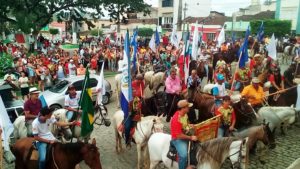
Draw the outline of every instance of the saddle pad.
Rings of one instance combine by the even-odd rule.
[[[30,155],[30,160],[35,161],[37,161],[39,156],[38,151],[37,150],[33,150],[31,156]]]

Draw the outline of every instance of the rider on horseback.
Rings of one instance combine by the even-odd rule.
[[[228,96],[224,96],[223,99],[222,105],[216,110],[215,115],[221,115],[221,122],[218,131],[218,135],[219,139],[221,137],[227,136],[228,131],[233,131],[235,126],[236,120],[234,109],[230,106],[231,102],[231,98]]]
[[[180,100],[177,105],[178,109],[174,115],[171,120],[170,126],[172,141],[171,139],[171,144],[175,146],[178,153],[179,159],[179,169],[186,169],[187,165],[188,145],[188,140],[197,141],[197,137],[195,136],[191,136],[187,135],[187,134],[192,126],[188,124],[188,118],[187,113],[189,112],[189,108],[193,106],[193,104],[188,102],[187,100]]]
[[[250,82],[251,77],[251,73],[249,69],[244,66],[242,67],[240,67],[238,72],[237,72],[235,76],[236,76],[236,81],[234,90],[237,91],[241,89],[243,85],[244,86],[245,86],[249,84]]]
[[[50,117],[52,116],[52,110],[47,107],[43,107],[45,108],[42,108],[38,117],[33,120],[32,125],[32,132],[37,143],[36,145],[39,153],[39,169],[45,169],[46,167],[46,160],[47,146],[48,144],[52,144],[56,142],[56,139],[49,129],[49,125],[51,124],[55,124],[62,127],[74,125],[76,124],[75,121],[70,123],[69,121],[68,123],[62,122],[58,122],[54,117]]]
[[[223,97],[227,94],[225,87],[224,79],[225,81],[224,75],[220,74],[218,74],[217,77],[217,82],[213,88],[212,91],[212,95],[215,96],[215,104],[218,108],[221,105]]]
[[[243,97],[245,97],[249,100],[248,101],[255,110],[257,110],[263,106],[263,103],[265,95],[263,89],[260,85],[260,80],[256,77],[255,76],[252,80],[252,84],[249,85],[245,87],[241,93],[242,98]]]
[[[65,109],[69,111],[66,114],[66,116],[68,120],[69,121],[74,118],[74,112],[80,113],[83,111],[79,109],[79,103],[81,92],[76,92],[76,90],[75,86],[71,85],[68,88],[68,95],[65,96]]]
[[[138,74],[136,77],[136,78],[132,83],[132,94],[134,99],[129,104],[129,109],[131,114],[129,115],[127,119],[125,119],[125,139],[126,145],[130,145],[131,141],[131,129],[135,127],[136,122],[140,121],[141,115],[141,99],[143,99],[143,91],[145,87],[142,74]]]
[[[33,120],[37,117],[42,107],[42,103],[41,102],[38,98],[40,91],[37,90],[37,88],[33,87],[34,88],[30,88],[29,93],[30,91],[30,97],[24,104],[25,122],[25,123],[27,130],[27,136],[32,136],[32,124]]]

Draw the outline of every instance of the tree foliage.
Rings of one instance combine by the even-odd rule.
[[[0,7],[0,24],[7,22],[13,23],[16,30],[20,29],[26,33],[30,33],[32,28],[35,35],[44,27],[52,21],[54,15],[62,15],[67,11],[72,11],[76,10],[81,11],[84,15],[77,17],[71,18],[77,20],[84,21],[92,26],[91,20],[99,18],[103,16],[103,9],[108,10],[110,19],[118,23],[122,22],[126,22],[126,12],[143,12],[148,15],[150,12],[149,7],[151,7],[142,0],[41,0],[19,0],[15,1],[9,0],[2,0]],[[62,17],[57,17],[58,21],[63,21]],[[17,19],[11,19],[13,15]]]
[[[287,20],[277,20],[273,19],[275,20],[265,20],[263,21],[264,25],[264,34],[268,36],[272,36],[273,32],[276,37],[281,37],[285,35],[286,34],[290,34],[291,29],[292,25],[291,21]],[[262,21],[258,20],[254,21],[251,21],[250,24],[251,28],[251,32],[256,34],[258,31]]]
[[[3,53],[2,56],[0,55],[1,56],[0,59],[0,77],[3,77],[8,69],[12,67],[13,65],[13,59],[11,58],[14,58],[10,55],[6,53]]]
[[[138,31],[138,35],[142,37],[151,37],[153,33],[153,29],[151,28],[139,28]]]
[[[54,28],[50,28],[49,31],[49,32],[51,35],[55,35],[59,33],[59,30]]]
[[[90,30],[90,35],[94,36],[98,36],[98,29],[94,29]],[[103,35],[103,30],[99,29],[99,36],[102,37]]]

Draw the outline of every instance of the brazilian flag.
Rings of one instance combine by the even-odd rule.
[[[87,67],[85,78],[83,82],[83,90],[79,102],[82,110],[82,114],[81,131],[81,136],[85,137],[93,131],[94,110],[94,108],[92,100],[92,91],[90,86],[89,71]]]

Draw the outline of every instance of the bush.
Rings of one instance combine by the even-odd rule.
[[[50,28],[49,31],[50,34],[55,35],[59,33],[59,30],[54,28]]]
[[[138,35],[142,37],[151,37],[153,33],[153,29],[151,28],[139,28],[138,31]]]
[[[13,59],[11,55],[5,53],[4,52],[0,58],[0,77],[3,77],[6,73],[7,70],[13,66]]]
[[[273,32],[276,37],[281,37],[285,35],[286,34],[290,34],[291,30],[291,28],[292,24],[290,20],[278,20],[272,19],[274,20],[263,20],[264,24],[264,34],[268,36],[272,36]],[[257,34],[258,31],[260,27],[262,21],[261,20],[257,20],[255,21],[250,21],[251,31],[252,34]]]

